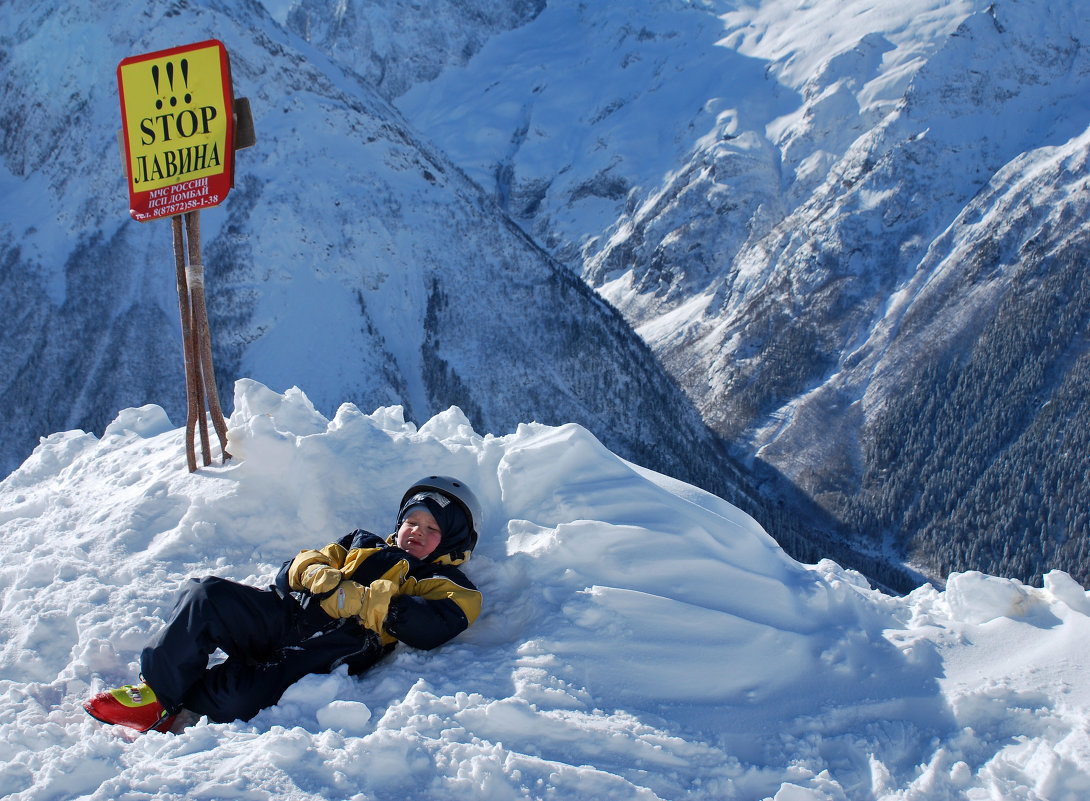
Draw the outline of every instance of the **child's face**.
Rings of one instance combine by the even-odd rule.
[[[396,540],[397,546],[416,558],[423,559],[430,555],[439,544],[442,538],[442,533],[437,522],[432,514],[422,507],[410,511],[398,530]]]

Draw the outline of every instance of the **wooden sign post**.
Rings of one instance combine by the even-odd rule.
[[[233,186],[234,151],[253,144],[254,138],[248,102],[233,100],[228,54],[221,42],[211,40],[123,59],[116,68],[123,125],[120,135],[128,183],[130,215],[140,222],[171,217],[188,402],[186,448],[189,471],[197,470],[194,436],[199,425],[204,465],[212,462],[207,425],[209,415],[219,438],[223,460],[228,460],[227,433],[215,384],[200,245],[199,209],[220,204]]]

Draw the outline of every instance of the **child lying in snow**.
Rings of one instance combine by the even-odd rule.
[[[482,514],[474,494],[462,483],[446,476],[431,476],[413,484],[402,497],[395,533],[386,540],[360,529],[319,550],[305,550],[283,564],[274,586],[263,589],[212,576],[187,582],[165,627],[141,653],[142,683],[100,693],[83,704],[88,713],[101,721],[137,729],[167,731],[182,708],[217,722],[251,718],[262,709],[275,704],[289,686],[307,674],[330,672],[344,663],[352,674],[362,673],[400,642],[422,649],[436,648],[469,627],[481,610],[481,594],[456,566],[468,559],[476,543]],[[219,647],[229,658],[209,669],[209,656]]]

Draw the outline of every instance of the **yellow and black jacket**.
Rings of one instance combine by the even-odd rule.
[[[284,595],[291,594],[297,599],[316,628],[331,620],[320,604],[336,590],[314,593],[307,589],[304,575],[318,564],[340,571],[339,579],[355,582],[368,590],[357,622],[378,634],[384,646],[399,641],[416,648],[427,649],[438,647],[468,628],[481,612],[482,595],[457,566],[468,558],[469,553],[445,553],[428,560],[420,560],[393,545],[393,535],[388,542],[370,532],[357,530],[319,550],[304,550],[283,565],[276,579],[277,589]]]

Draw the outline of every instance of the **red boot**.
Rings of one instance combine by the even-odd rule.
[[[152,730],[165,732],[169,730],[177,715],[168,715],[150,687],[142,682],[138,685],[128,685],[100,693],[84,703],[85,710],[93,717],[105,723],[124,726],[143,732]]]

